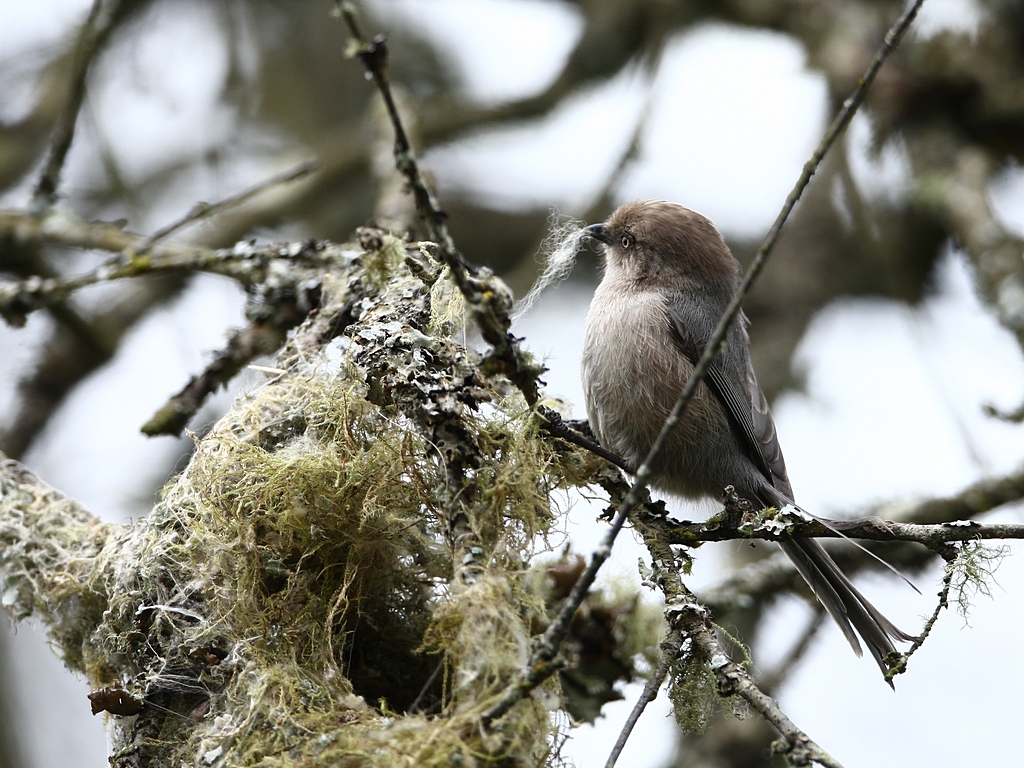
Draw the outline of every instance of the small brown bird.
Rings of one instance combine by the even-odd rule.
[[[676,203],[640,200],[621,205],[603,224],[588,226],[585,232],[604,245],[605,271],[588,311],[582,361],[582,376],[590,425],[603,447],[619,455],[634,469],[641,465],[739,285],[740,269],[720,234],[707,218]],[[719,497],[728,484],[742,497],[776,509],[795,504],[773,418],[750,362],[745,317],[741,316],[731,327],[725,344],[653,465],[652,487],[687,498]],[[886,655],[895,650],[892,642],[916,639],[891,624],[851,583],[816,539],[796,539],[779,544],[842,631],[859,657],[862,653],[858,633],[884,673]]]

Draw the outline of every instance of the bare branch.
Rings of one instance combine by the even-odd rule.
[[[890,669],[885,674],[886,681],[891,684],[895,676],[905,672],[910,658],[924,643],[938,619],[942,610],[948,608],[948,599],[952,581],[955,573],[953,558],[946,565],[943,578],[943,585],[938,595],[938,601],[935,609],[925,624],[923,631],[914,641],[911,646],[906,652],[899,654],[899,658],[890,665]]]
[[[6,234],[27,242],[52,242],[117,251],[121,254],[86,274],[69,277],[31,278],[21,281],[0,282],[0,313],[11,325],[21,325],[28,313],[44,307],[56,308],[76,290],[101,283],[153,273],[209,272],[236,279],[250,294],[247,310],[250,326],[232,336],[225,350],[219,353],[202,374],[196,376],[142,428],[147,435],[179,434],[208,396],[236,375],[252,358],[278,350],[288,331],[300,323],[315,305],[324,271],[348,258],[341,249],[321,243],[257,246],[241,243],[230,249],[212,250],[197,245],[155,244],[150,254],[140,253],[147,241],[110,224],[84,222],[65,212],[53,212],[38,218],[10,211],[0,215],[0,238]]]
[[[446,223],[446,216],[421,172],[391,92],[388,70],[388,51],[383,34],[368,40],[361,31],[356,14],[355,4],[349,0],[336,0],[339,11],[348,25],[352,38],[352,50],[363,64],[369,77],[373,79],[383,99],[395,133],[394,151],[397,169],[406,177],[419,214],[436,246],[436,257],[451,270],[455,283],[466,299],[467,307],[492,351],[484,367],[503,374],[520,389],[531,406],[539,400],[539,377],[545,368],[523,350],[518,341],[509,331],[512,299],[509,289],[485,267],[471,267],[457,250]]]
[[[537,413],[545,420],[544,427],[545,431],[553,437],[560,438],[583,448],[615,465],[624,472],[628,472],[629,468],[624,459],[603,447],[589,436],[580,433],[565,423],[559,413],[545,406],[540,406]]]
[[[71,84],[66,102],[54,128],[50,147],[42,173],[35,187],[30,207],[36,213],[41,213],[51,206],[55,199],[62,169],[73,139],[78,115],[84,98],[86,78],[92,63],[113,30],[123,11],[123,0],[94,0],[90,13],[77,41],[72,67]]]
[[[26,280],[0,282],[0,313],[10,324],[21,325],[27,313],[59,303],[76,291],[86,287],[115,280],[168,271],[208,272],[233,278],[246,287],[263,281],[268,261],[279,260],[321,268],[338,258],[337,249],[299,243],[256,246],[240,243],[231,248],[213,250],[202,246],[176,243],[159,243],[147,254],[139,254],[136,249],[145,240],[141,236],[127,232],[114,224],[82,221],[68,212],[55,211],[38,218],[17,212],[0,212],[0,238],[9,237],[24,243],[53,243],[81,248],[111,251],[121,255],[88,272],[73,277],[31,278]]]
[[[119,347],[121,341],[139,319],[163,306],[180,292],[189,283],[184,273],[169,273],[135,283],[132,290],[123,292],[88,317],[72,311],[68,304],[54,304],[48,310],[60,324],[41,347],[33,371],[18,383],[18,406],[11,422],[0,429],[0,448],[13,458],[21,458],[46,425],[69,392],[87,376],[111,359]]]
[[[305,177],[316,170],[320,164],[315,160],[307,160],[289,169],[275,175],[246,189],[231,195],[215,203],[210,204],[201,202],[197,203],[183,216],[159,229],[140,242],[136,249],[136,253],[141,254],[146,252],[156,243],[191,223],[212,217],[226,210],[243,203],[270,188]]]
[[[306,314],[301,312],[291,312],[291,324],[275,322],[251,323],[244,329],[232,333],[225,348],[220,351],[201,373],[195,376],[141,427],[141,431],[148,436],[165,435],[179,435],[207,398],[220,387],[225,386],[254,358],[272,353],[279,349],[285,340],[288,329],[299,324]]]
[[[20,210],[0,211],[0,238],[9,238],[21,245],[54,245],[119,253],[141,242],[141,236],[128,232],[118,225],[105,222],[87,222],[67,210],[51,210],[42,215],[36,216]]]
[[[967,519],[935,524],[905,523],[870,517],[841,521],[830,521],[827,526],[818,520],[771,511],[767,516],[745,522],[738,526],[727,526],[722,519],[717,517],[703,523],[679,522],[667,518],[662,521],[669,541],[674,544],[692,546],[705,542],[750,539],[777,541],[795,538],[844,538],[880,541],[897,541],[916,542],[933,549],[945,543],[984,539],[1024,539],[1024,524],[982,524]]]
[[[675,658],[682,646],[683,636],[680,632],[673,630],[667,635],[660,645],[660,654],[659,661],[656,667],[624,724],[609,756],[605,764],[605,768],[613,768],[626,744],[633,729],[649,703],[655,700],[659,690],[667,675],[671,663]]]
[[[956,536],[955,530],[963,534],[958,540],[971,540],[972,527],[942,525],[975,516],[1024,498],[1024,468],[1007,476],[978,481],[954,496],[910,502],[884,504],[873,510],[871,518],[898,519],[900,524],[915,523],[935,527],[939,536]],[[718,615],[747,603],[752,599],[758,600],[798,588],[803,581],[790,561],[780,554],[747,566],[702,592],[701,601]],[[886,559],[902,568],[921,568],[938,554],[945,556],[940,543],[939,549],[922,547],[894,547],[887,551]],[[841,552],[833,549],[832,554],[845,572],[850,573],[869,565],[869,560],[861,551]],[[672,538],[671,531],[666,531],[665,536]]]

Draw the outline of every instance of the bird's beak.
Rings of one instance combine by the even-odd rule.
[[[594,224],[584,228],[583,232],[592,238],[609,246],[612,242],[611,238],[606,231],[603,224]]]

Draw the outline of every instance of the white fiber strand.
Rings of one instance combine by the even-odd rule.
[[[565,279],[573,268],[581,242],[585,236],[582,222],[561,216],[553,209],[548,219],[549,225],[549,232],[542,242],[539,253],[545,265],[542,273],[526,296],[516,304],[512,317],[513,322],[518,321],[528,312],[542,292]]]

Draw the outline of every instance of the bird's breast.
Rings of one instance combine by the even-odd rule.
[[[619,455],[635,468],[643,461],[686,382],[692,374],[693,367],[672,338],[664,294],[629,288],[606,278],[596,291],[587,318],[582,363],[582,377],[590,424],[603,446]],[[712,401],[713,395],[702,382],[655,468],[656,474],[664,474],[667,462],[676,467],[683,461],[728,428],[722,412]],[[675,492],[699,496],[696,490],[676,488]]]

